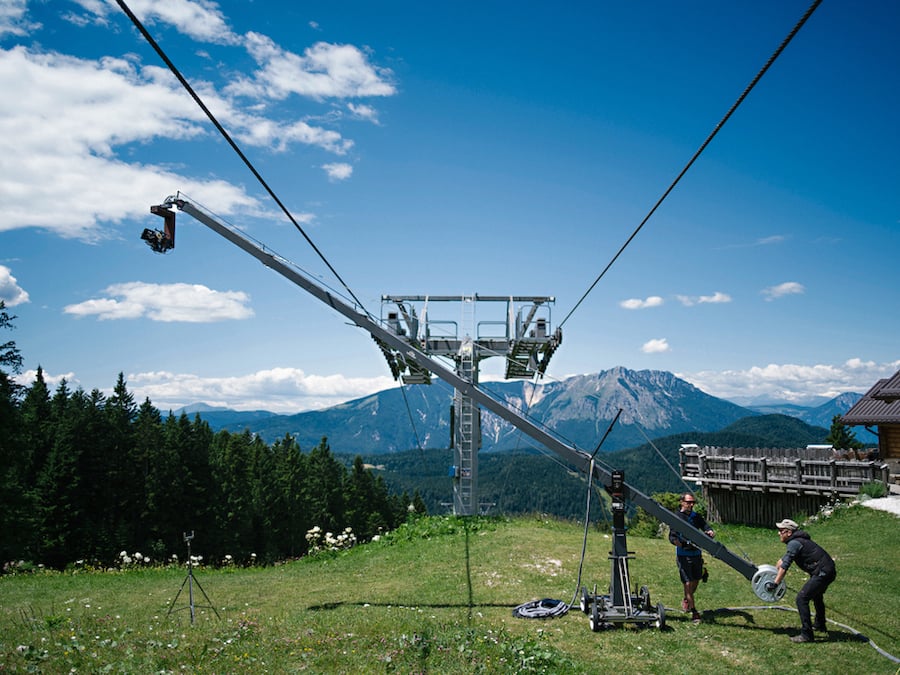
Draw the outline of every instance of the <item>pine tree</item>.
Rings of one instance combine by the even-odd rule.
[[[15,341],[11,340],[4,343],[0,343],[0,372],[18,374],[20,373],[23,365],[23,359]],[[5,329],[12,330],[15,328],[14,321],[17,317],[8,313],[6,309],[5,301],[0,300],[0,329]]]
[[[217,521],[216,528],[218,536],[214,550],[219,558],[227,554],[234,556],[249,554],[254,545],[253,468],[256,463],[256,454],[264,444],[245,430],[242,434],[231,434],[223,430],[214,436],[212,465],[214,480],[219,493],[217,504]]]
[[[352,528],[357,537],[361,540],[368,540],[379,531],[379,519],[370,517],[377,513],[378,506],[376,499],[375,481],[370,471],[366,469],[361,456],[357,455],[348,476],[345,490],[346,512],[346,524]]]
[[[22,520],[28,512],[28,488],[25,462],[22,461],[23,450],[21,417],[15,402],[15,388],[5,372],[0,371],[0,506],[0,560],[5,561],[22,557],[23,535],[27,535],[27,530],[21,528]]]
[[[826,442],[830,443],[833,448],[840,450],[856,450],[864,448],[864,444],[857,439],[855,433],[842,423],[840,415],[836,415],[832,418],[832,422],[829,434],[826,438]]]
[[[139,518],[145,499],[145,485],[136,456],[134,422],[137,415],[137,406],[132,395],[127,389],[124,375],[120,372],[112,394],[106,401],[104,408],[104,423],[108,429],[105,443],[107,454],[106,480],[109,492],[109,501],[112,511],[108,521],[109,533],[117,547],[136,550],[138,542]]]
[[[51,401],[54,424],[53,446],[37,480],[38,514],[40,539],[34,557],[52,567],[60,568],[77,558],[87,557],[91,552],[81,545],[87,541],[84,536],[89,527],[86,523],[87,513],[86,499],[82,487],[81,454],[83,447],[81,440],[81,429],[84,418],[84,411],[88,404],[83,392],[79,391],[70,396],[67,383],[64,378],[58,386]]]
[[[320,443],[310,452],[308,460],[308,477],[305,492],[310,511],[311,525],[320,527],[323,531],[336,533],[345,527],[345,508],[343,487],[345,468],[332,454],[326,438],[324,436]]]
[[[139,548],[158,560],[164,559],[180,551],[180,537],[179,524],[175,522],[175,511],[171,506],[172,498],[178,488],[179,467],[177,454],[172,444],[168,443],[161,414],[147,398],[139,408],[134,424],[136,439],[134,457],[136,471],[140,474],[143,484],[143,502],[135,533],[135,539]]]
[[[28,534],[21,521],[28,511],[27,457],[23,440],[23,425],[18,406],[20,387],[11,379],[10,374],[21,372],[22,360],[14,341],[0,344],[0,558],[4,561],[19,557],[22,553],[23,534]],[[0,301],[0,329],[13,329],[12,317],[6,311],[4,302]]]
[[[26,391],[20,406],[22,421],[23,443],[23,451],[26,457],[27,466],[26,480],[29,487],[33,488],[37,476],[47,459],[53,440],[53,430],[52,411],[50,393],[44,379],[42,367],[38,366],[34,382]]]

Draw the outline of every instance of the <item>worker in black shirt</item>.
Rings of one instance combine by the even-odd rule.
[[[776,523],[781,541],[786,544],[786,552],[776,566],[777,570],[775,580],[766,584],[766,591],[773,592],[782,581],[792,562],[796,562],[810,577],[796,596],[796,603],[801,621],[801,633],[791,638],[793,642],[801,643],[814,642],[814,630],[822,632],[827,631],[825,611],[824,594],[836,577],[836,569],[834,561],[826,551],[812,540],[807,532],[799,529],[799,525],[794,520],[786,519]],[[813,602],[816,612],[814,625],[811,617],[809,602]]]

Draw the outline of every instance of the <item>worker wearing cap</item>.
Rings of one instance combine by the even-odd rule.
[[[776,566],[777,570],[775,580],[766,584],[766,591],[773,592],[782,581],[790,565],[795,561],[810,577],[796,596],[796,604],[801,620],[801,633],[791,638],[793,642],[802,643],[813,642],[814,638],[813,630],[823,632],[827,631],[826,624],[824,594],[836,577],[836,569],[834,561],[826,551],[812,540],[807,532],[799,529],[799,525],[794,520],[784,519],[776,524],[781,541],[786,544],[786,552]],[[815,623],[813,626],[809,605],[812,600],[816,612]]]

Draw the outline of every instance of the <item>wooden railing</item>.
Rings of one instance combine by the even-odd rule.
[[[722,448],[701,448],[694,445],[680,448],[680,467],[682,478],[693,479],[706,486],[729,489],[816,494],[830,493],[857,494],[861,485],[873,482],[882,482],[887,486],[890,476],[888,465],[878,461],[826,459],[809,459],[790,455],[786,449],[780,457],[773,453],[760,456],[742,456],[734,454],[723,454]]]

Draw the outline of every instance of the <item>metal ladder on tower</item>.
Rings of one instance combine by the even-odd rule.
[[[457,470],[456,497],[454,505],[454,515],[474,515],[477,511],[477,452],[479,426],[476,417],[479,413],[479,408],[471,398],[457,391],[455,395],[457,448]],[[470,337],[464,339],[457,358],[457,374],[471,382],[475,376],[474,344]]]
[[[457,391],[454,397],[457,414],[456,425],[457,472],[456,493],[454,504],[454,515],[473,515],[477,513],[478,504],[477,487],[477,448],[480,430],[476,416],[479,412],[478,407],[471,398]],[[462,296],[461,303],[460,332],[463,337],[456,360],[457,375],[473,383],[477,382],[475,350],[475,312],[476,298],[472,296]]]

